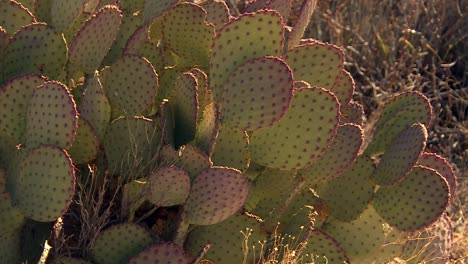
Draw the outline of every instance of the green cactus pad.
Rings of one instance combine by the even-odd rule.
[[[174,243],[166,242],[152,245],[141,252],[134,256],[129,260],[128,264],[140,264],[153,263],[176,264],[189,264],[190,260],[189,256],[185,253],[183,249]]]
[[[19,3],[25,7],[29,10],[34,10],[34,4],[35,0],[16,0],[18,1],[15,1]]]
[[[175,127],[174,129],[175,133],[176,146],[183,145],[193,140],[195,136],[197,126],[198,114],[198,97],[197,95],[198,85],[196,77],[192,74],[187,72],[183,74],[175,81],[172,92],[169,99],[173,104]]]
[[[344,69],[341,69],[341,72],[330,91],[333,92],[338,99],[340,103],[340,105],[345,106],[349,103],[351,99],[354,92],[355,86],[354,80],[349,72]]]
[[[206,21],[208,23],[210,23],[214,25],[217,32],[224,24],[226,24],[230,19],[230,14],[229,9],[227,5],[224,1],[216,0],[209,0],[211,1],[207,1],[200,3],[200,4],[207,14]]]
[[[331,90],[341,72],[344,62],[344,55],[342,50],[336,46],[327,43],[313,42],[315,43],[298,46],[288,51],[285,56],[285,60],[291,68],[296,82],[301,80],[306,82],[313,86],[317,86]]]
[[[196,66],[207,70],[209,63],[209,55],[215,32],[214,26],[205,22],[206,16],[206,11],[198,5],[190,3],[183,3],[172,8],[164,15],[162,23],[163,44],[183,60],[183,65]]]
[[[206,170],[196,177],[192,184],[191,190],[185,206],[185,212],[187,217],[187,221],[191,224],[200,225],[211,225],[223,221],[232,215],[240,209],[246,200],[248,192],[248,179],[239,171],[231,168],[217,167],[213,167]]]
[[[123,50],[123,54],[130,54],[139,55],[144,43],[147,41],[150,41],[149,34],[149,30],[148,26],[144,25],[141,25],[136,29],[128,39]]]
[[[70,47],[69,54],[70,61],[80,67],[85,73],[93,73],[98,67],[114,41],[118,32],[122,17],[121,11],[115,6],[110,5],[102,8],[95,14],[87,20],[72,40]]]
[[[218,113],[213,102],[205,107],[203,112],[201,121],[199,122],[195,136],[194,144],[203,151],[210,156],[213,152],[215,147],[215,142],[219,129],[219,122]]]
[[[74,20],[83,12],[84,6],[87,0],[69,0],[65,1],[61,0],[54,0],[51,5],[50,15],[51,17],[50,25],[58,32],[64,32],[67,28],[71,26]]]
[[[447,182],[437,171],[421,166],[415,166],[403,181],[397,184],[386,187],[381,187],[376,193],[373,202],[376,211],[391,225],[400,230],[407,231],[414,231],[430,225],[438,219],[447,207],[450,193]]]
[[[294,85],[292,73],[287,64],[281,59],[273,57],[263,57],[265,58],[253,59],[240,66],[229,75],[223,87],[223,97],[221,103],[221,122],[227,126],[243,130],[252,131],[271,126],[279,120],[284,115],[288,108],[293,94]]]
[[[161,138],[161,131],[156,121],[141,117],[129,117],[116,119],[108,127],[103,142],[108,166],[111,174],[119,174],[121,177],[126,178],[131,176],[137,178],[144,175],[135,175],[139,173],[146,175],[145,171],[152,169],[147,167],[150,161],[153,160],[157,152],[157,148]],[[135,171],[138,169],[143,169],[143,171]]]
[[[10,39],[9,35],[8,34],[5,29],[3,29],[0,25],[0,67],[3,60],[3,57],[6,49],[9,43]],[[0,80],[1,82],[1,79]]]
[[[108,97],[111,108],[111,118],[114,119],[120,116],[125,116],[144,115],[149,113],[154,106],[158,87],[158,76],[150,62],[144,58],[134,55],[124,55],[112,65],[101,72],[100,79],[107,97]]]
[[[19,232],[21,228],[25,221],[24,216],[20,209],[12,207],[12,203],[11,196],[7,191],[1,189],[0,194],[0,230],[2,230],[2,234]],[[0,239],[2,236],[0,234]]]
[[[122,202],[122,208],[124,212],[128,216],[129,222],[133,222],[135,215],[136,210],[146,201],[147,187],[148,185],[146,181],[140,180],[134,180],[130,182],[125,184],[122,191],[123,195]]]
[[[7,176],[5,170],[0,167],[0,193],[6,190],[7,178]],[[1,205],[1,201],[0,203]]]
[[[312,15],[316,7],[318,0],[303,0],[299,11],[298,16],[290,33],[288,38],[287,45],[288,49],[292,49],[296,47],[300,42],[309,23]],[[317,85],[316,83],[312,85]]]
[[[365,153],[370,156],[382,154],[389,146],[391,142],[400,132],[413,124],[418,122],[423,124],[427,127],[429,127],[432,116],[432,108],[430,102],[422,93],[416,91],[412,91],[399,94],[391,99],[382,110],[379,118],[375,126],[373,138]]]
[[[294,0],[270,0],[266,3],[265,8],[265,9],[269,9],[277,11],[282,17],[284,22],[288,21],[289,16],[291,11],[292,5]]]
[[[190,188],[190,178],[188,174],[183,170],[175,166],[166,167],[160,168],[153,172],[149,176],[149,187],[148,200],[152,203],[158,206],[170,206],[182,204],[185,202],[189,194]]]
[[[334,219],[328,221],[322,228],[329,234],[339,242],[351,261],[351,263],[386,263],[401,254],[405,240],[406,233],[394,229],[388,226],[384,220],[380,217],[372,206],[369,206],[358,219],[350,222],[344,222]]]
[[[144,9],[145,0],[119,0],[119,2],[118,3],[122,10],[125,14],[130,14],[134,13],[139,12]]]
[[[62,72],[67,59],[67,46],[61,34],[57,33],[50,27],[43,23],[34,23],[23,27],[13,36],[5,52],[4,63],[4,73],[6,78],[15,77],[22,74],[29,73],[35,73],[45,75],[53,79],[58,77]]]
[[[309,238],[305,248],[302,252],[303,259],[313,261],[314,264],[342,263],[349,264],[350,262],[346,254],[339,244],[334,238],[320,230],[312,230]]]
[[[189,144],[182,147],[180,157],[180,161],[177,165],[189,174],[192,180],[202,172],[207,169],[213,166],[213,164],[210,159],[208,155],[198,148],[194,146]]]
[[[8,233],[4,233],[0,234],[0,259],[5,263],[21,263],[21,258],[21,236],[19,232],[6,232]]]
[[[349,222],[357,218],[367,206],[373,194],[374,188],[374,184],[372,181],[373,163],[371,159],[365,156],[360,156],[351,168],[350,168],[337,178],[320,185],[316,190],[320,198],[323,199],[330,212],[331,215],[340,220]]]
[[[453,201],[457,190],[457,179],[453,169],[446,159],[434,153],[430,153],[424,152],[419,158],[417,165],[419,165],[430,168],[435,170],[442,175],[447,182],[449,187],[450,195],[450,200]]]
[[[91,263],[86,261],[82,259],[74,258],[70,257],[66,257],[62,256],[55,259],[50,263],[55,264],[91,264]]]
[[[22,5],[16,1],[10,0],[2,0],[0,3],[0,24],[11,36],[18,30],[22,27],[30,24],[37,21],[36,20],[32,13],[26,8]]]
[[[75,137],[73,143],[68,152],[72,159],[75,164],[84,164],[89,162],[94,159],[97,154],[99,145],[95,131],[88,121],[82,118],[78,118],[78,126]]]
[[[125,264],[130,258],[143,250],[152,244],[151,234],[144,228],[138,225],[130,223],[126,223],[113,226],[101,232],[96,238],[90,250],[91,259],[97,264]]]
[[[81,98],[78,108],[80,115],[89,122],[93,129],[94,129],[99,140],[103,140],[104,134],[111,117],[111,111],[110,104],[108,99],[105,95],[100,81],[99,76],[95,75],[94,77],[86,79],[84,85],[84,93]]]
[[[210,69],[211,90],[213,91],[214,100],[220,102],[222,96],[224,84],[231,72],[244,63],[252,59],[267,56],[279,56],[282,50],[283,36],[283,22],[280,15],[274,11],[268,10],[266,11],[260,11],[254,14],[250,13],[241,15],[237,18],[230,21],[222,27],[214,40],[211,54]]]
[[[211,158],[214,164],[220,166],[225,166],[235,168],[243,172],[247,170],[250,162],[250,157],[248,149],[249,143],[249,139],[248,134],[244,131],[232,128],[226,126],[221,128],[216,139],[216,144],[213,152]]]
[[[310,189],[306,189],[304,188],[291,200],[287,208],[279,218],[278,222],[282,224],[284,228],[284,233],[287,233],[291,235],[298,235],[298,233],[302,232],[303,228],[311,225],[311,213],[315,212],[314,219],[313,228],[319,228],[328,217],[329,215],[328,209],[323,202],[323,201],[318,198],[315,193],[311,192]]]
[[[258,163],[269,167],[283,169],[300,169],[312,163],[319,158],[322,153],[329,145],[336,131],[339,119],[339,104],[335,96],[329,92],[319,87],[296,89],[289,109],[280,121],[269,128],[260,130],[254,132],[251,138],[250,150],[252,160]]]
[[[71,159],[65,151],[55,146],[46,145],[42,145],[29,151],[20,164],[16,189],[14,195],[15,206],[19,208],[25,216],[39,222],[47,222],[55,220],[66,212],[74,194],[75,182],[75,174]]]
[[[226,220],[220,223],[212,225],[195,227],[189,234],[186,244],[187,251],[192,255],[197,255],[204,246],[210,242],[211,248],[204,257],[214,263],[233,264],[237,264],[242,263],[243,257],[243,246],[246,238],[245,235],[249,232],[245,229],[250,229],[252,234],[248,237],[247,246],[249,251],[247,254],[247,263],[254,263],[255,257],[260,257],[260,247],[259,242],[264,242],[267,238],[267,234],[263,231],[262,226],[256,219],[247,216],[243,214],[237,213]]]
[[[189,72],[195,76],[197,80],[198,88],[197,92],[198,92],[199,109],[203,110],[208,105],[213,102],[211,91],[209,89],[208,82],[208,78],[205,72],[197,68],[192,68]],[[198,114],[198,121],[202,120],[202,115]]]
[[[171,145],[163,145],[159,151],[159,154],[160,164],[165,165],[171,165],[180,163],[180,153]]]
[[[359,126],[352,124],[346,124],[338,127],[337,131],[330,146],[325,151],[319,160],[318,160],[310,166],[304,169],[300,170],[300,174],[303,176],[307,183],[307,185],[311,187],[318,183],[336,178],[351,165],[356,159],[363,141],[363,134],[362,130]]]
[[[340,110],[341,112],[340,123],[343,124],[350,123],[355,124],[361,126],[363,125],[364,117],[364,109],[362,105],[356,102],[352,101],[347,104],[348,105],[341,106]]]
[[[77,112],[75,103],[66,86],[61,83],[54,81],[47,81],[36,89],[29,103],[26,120],[27,126],[25,137],[26,143],[26,147],[32,148],[41,144],[52,144],[65,149],[70,147],[76,134],[77,126]]]
[[[375,180],[380,185],[391,185],[404,179],[411,169],[416,164],[426,145],[427,135],[426,129],[423,124],[417,123],[400,132],[392,141],[389,147],[383,155],[374,173]]]
[[[143,10],[144,24],[148,24],[168,10],[170,9],[178,3],[182,1],[180,0],[168,0],[164,1],[158,0],[145,0],[144,11]]]

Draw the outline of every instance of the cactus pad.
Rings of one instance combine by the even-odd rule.
[[[344,55],[342,50],[335,45],[317,42],[299,46],[292,49],[287,52],[284,59],[292,69],[294,76],[296,82],[301,80],[306,82],[313,86],[317,86],[331,90],[340,74],[344,63]]]
[[[365,156],[360,156],[360,158],[352,165],[353,166],[337,178],[327,182],[317,188],[317,192],[324,201],[329,210],[331,215],[340,220],[349,222],[357,218],[367,206],[373,194],[374,188],[374,184],[372,181],[373,163],[371,159]]]
[[[55,146],[42,145],[29,151],[20,164],[17,186],[14,195],[15,206],[21,209],[25,216],[39,222],[46,222],[55,220],[66,212],[74,194],[75,180],[75,174],[71,159],[65,151]]]
[[[303,0],[298,14],[291,32],[290,32],[287,44],[288,49],[291,49],[297,46],[300,42],[309,23],[318,1],[316,0]],[[317,85],[316,83],[312,85]]]
[[[234,169],[221,167],[213,167],[206,170],[196,177],[192,184],[192,186],[185,208],[185,212],[187,216],[187,220],[190,224],[201,225],[211,225],[223,221],[232,215],[240,209],[246,200],[248,192],[248,180],[242,173]]]
[[[242,64],[252,59],[267,56],[276,56],[280,55],[283,41],[283,22],[280,15],[274,11],[268,10],[266,11],[260,11],[254,14],[244,14],[226,24],[222,27],[214,40],[211,56],[210,67],[211,90],[213,91],[214,100],[218,102],[221,101],[224,84],[230,73]]]
[[[21,236],[19,232],[6,232],[8,233],[4,233],[0,234],[0,256],[1,260],[5,263],[21,263]]]
[[[457,181],[456,176],[451,166],[446,159],[434,153],[428,153],[426,152],[421,155],[417,163],[419,165],[427,167],[435,170],[442,175],[448,184],[451,196],[449,197],[452,202],[454,200],[457,189]]]
[[[319,158],[322,153],[329,145],[336,131],[339,119],[339,104],[335,96],[322,88],[314,88],[308,88],[298,89],[294,91],[294,95],[289,109],[280,121],[269,128],[260,130],[254,132],[251,138],[250,150],[252,160],[258,163],[269,167],[283,169],[300,169],[310,164]]]
[[[185,202],[189,194],[190,186],[190,179],[188,174],[183,170],[175,166],[171,166],[169,167],[165,167],[158,169],[150,174],[149,179],[149,189],[148,200],[152,203],[158,206],[170,206],[182,204]]]
[[[45,75],[53,79],[58,77],[62,72],[67,59],[67,49],[65,41],[60,33],[56,33],[51,27],[43,23],[34,23],[23,27],[13,36],[5,52],[4,65],[4,73],[6,78],[13,77],[27,73],[35,73]]]
[[[135,224],[127,223],[113,226],[101,232],[96,238],[91,248],[91,257],[94,263],[99,264],[125,264],[133,256],[147,247],[152,244],[151,234],[141,226]]]
[[[165,1],[157,0],[145,0],[143,15],[145,24],[149,24],[152,20],[158,17],[175,5],[180,2],[182,1],[180,0],[169,0]]]
[[[9,35],[8,34],[5,29],[0,26],[0,61],[4,60],[3,59],[4,53],[9,43],[10,39]],[[1,61],[0,64],[1,66]],[[0,80],[1,82],[1,78]]]
[[[332,88],[331,87],[331,92],[333,92],[338,99],[340,103],[340,105],[345,106],[349,103],[351,99],[354,92],[355,86],[355,84],[353,79],[350,73],[344,69],[341,69],[341,72]]]
[[[422,166],[415,166],[403,181],[397,184],[386,187],[381,187],[376,193],[373,202],[376,211],[391,225],[400,230],[409,231],[418,230],[431,224],[437,220],[445,210],[448,204],[449,194],[448,185],[445,179],[436,171]]]
[[[73,143],[68,152],[72,159],[75,164],[84,164],[90,162],[96,155],[98,151],[99,144],[94,130],[91,126],[89,122],[82,118],[78,118],[78,126],[75,137]]]
[[[293,93],[294,86],[292,73],[287,64],[281,59],[273,57],[263,57],[265,58],[253,59],[240,66],[229,75],[223,87],[223,98],[221,104],[221,122],[227,126],[244,130],[251,131],[270,126],[277,122],[285,113],[289,106]]]
[[[197,80],[198,88],[197,92],[198,92],[199,109],[201,110],[205,109],[206,106],[213,102],[211,91],[209,89],[208,82],[208,78],[205,72],[197,68],[190,69],[190,73],[194,75]],[[198,121],[200,121],[202,117],[199,113],[198,117]]]
[[[249,138],[246,132],[241,130],[235,129],[228,127],[222,127],[219,131],[218,135],[216,139],[216,144],[213,152],[211,158],[215,165],[221,165],[238,169],[241,171],[245,171],[248,167],[250,162],[250,156],[248,150]]]
[[[352,123],[361,126],[363,125],[364,117],[364,109],[362,105],[356,102],[352,101],[347,104],[348,105],[341,106],[340,110],[341,112],[340,122],[341,124]]]
[[[215,145],[215,141],[219,130],[219,122],[218,113],[213,102],[205,107],[203,112],[201,121],[199,122],[195,136],[194,144],[199,148],[209,155],[213,153]]]
[[[66,86],[61,83],[54,81],[48,81],[37,88],[34,93],[29,105],[27,115],[26,144],[27,148],[32,148],[41,144],[52,144],[65,149],[70,147],[76,134],[77,126],[77,112],[75,103]]]
[[[210,0],[212,1],[207,1],[200,3],[200,4],[207,13],[206,22],[214,25],[216,30],[218,31],[222,26],[228,22],[230,18],[230,14],[229,9],[227,5],[224,1],[216,0]]]
[[[394,97],[385,105],[375,126],[373,139],[365,152],[368,155],[375,155],[382,154],[388,147],[393,139],[403,130],[417,122],[429,127],[432,116],[432,108],[430,102],[423,94],[416,91],[411,91],[400,94]]]
[[[0,1],[0,24],[11,36],[18,30],[22,27],[30,24],[37,21],[36,20],[29,10],[20,4],[16,1],[9,0]]]
[[[50,263],[55,264],[91,264],[91,263],[86,261],[82,259],[75,258],[69,257],[64,257],[62,256],[57,258]]]
[[[362,129],[358,126],[353,124],[346,124],[338,127],[337,131],[330,146],[325,151],[319,160],[318,160],[310,166],[300,171],[301,174],[306,181],[308,186],[312,186],[320,182],[330,180],[337,177],[350,166],[356,159],[363,141]]]
[[[291,11],[293,0],[270,0],[266,3],[265,8],[266,9],[276,10],[282,17],[284,22],[288,21],[289,16]]]
[[[215,32],[214,26],[205,22],[206,16],[206,11],[198,5],[190,3],[184,3],[176,6],[165,13],[162,23],[163,40],[163,44],[183,60],[183,65],[196,66],[207,70],[209,62],[209,55]]]
[[[149,113],[154,105],[158,86],[158,77],[153,67],[149,61],[136,55],[124,55],[117,61],[108,68],[101,72],[100,79],[107,97],[108,97],[111,108],[111,118],[114,119],[120,116],[127,116],[144,115]]]
[[[82,68],[83,72],[91,73],[98,68],[115,39],[122,19],[121,11],[115,6],[108,5],[101,9],[89,19],[87,20],[73,39],[71,43],[69,53],[70,61]]]
[[[302,252],[302,255],[307,255],[311,257],[304,256],[304,260],[314,260],[313,263],[315,264],[342,263],[349,264],[350,262],[347,255],[345,253],[338,242],[334,238],[320,230],[313,230],[308,240],[307,244],[305,248]]]
[[[206,154],[195,146],[189,144],[182,147],[180,157],[180,161],[177,165],[189,174],[192,180],[202,172],[207,169],[213,166],[213,164],[207,154]]]
[[[400,181],[408,174],[412,167],[416,164],[426,145],[427,135],[426,129],[424,125],[417,123],[402,131],[392,140],[391,144],[382,157],[374,173],[376,181],[379,185],[390,185]]]
[[[131,258],[127,264],[144,264],[149,262],[152,263],[177,264],[189,264],[190,262],[189,256],[187,256],[182,248],[175,244],[167,242],[167,243],[154,244]]]
[[[84,8],[84,6],[87,0],[69,0],[65,1],[61,0],[53,0],[51,6],[50,14],[51,18],[51,24],[57,32],[63,32],[69,27],[70,27],[74,20],[80,15]]]
[[[0,239],[3,234],[11,233],[15,233],[19,232],[21,228],[25,221],[24,215],[19,208],[12,207],[12,203],[11,196],[8,192],[4,190],[0,190],[0,230],[2,230],[2,234],[0,234]],[[7,179],[2,177],[3,181]]]

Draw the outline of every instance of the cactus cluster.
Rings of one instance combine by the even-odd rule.
[[[129,0],[0,0],[0,258],[10,263],[38,260],[24,252],[27,226],[64,219],[75,194],[75,183],[86,177],[82,165],[93,164],[121,185],[123,223],[114,224],[98,234],[84,256],[49,256],[52,263],[186,263],[205,259],[218,263],[253,263],[266,257],[277,234],[296,236],[301,245],[296,255],[303,259],[314,258],[316,263],[382,263],[399,258],[415,264],[422,260],[440,264],[447,258],[451,239],[451,226],[444,213],[449,205],[456,187],[456,176],[444,158],[424,151],[432,115],[430,103],[420,92],[409,91],[395,96],[383,109],[372,131],[364,139],[362,105],[352,100],[354,81],[344,67],[344,53],[338,46],[302,37],[316,4],[316,0],[248,0],[238,16],[232,16],[225,1]],[[165,226],[170,236],[161,236],[138,223],[135,212],[166,207],[177,211],[177,226]],[[242,231],[247,229],[251,233],[248,243]],[[261,251],[257,240],[265,244]]]

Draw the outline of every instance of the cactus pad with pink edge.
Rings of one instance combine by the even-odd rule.
[[[340,103],[340,105],[344,106],[348,105],[351,99],[355,89],[355,84],[354,80],[349,72],[344,69],[341,69],[341,72],[336,80],[335,84],[333,86],[330,90],[332,92],[336,95]]]
[[[36,21],[32,13],[26,8],[22,5],[16,1],[10,0],[6,0],[4,1],[0,1],[0,24],[11,36],[18,30],[22,27],[30,24]]]
[[[383,155],[373,174],[378,185],[391,185],[402,180],[417,162],[426,145],[427,135],[426,129],[423,124],[417,123],[400,132],[392,141],[389,147]]]
[[[207,154],[210,155],[213,153],[215,146],[216,139],[219,129],[219,123],[218,112],[216,111],[214,103],[210,103],[212,104],[207,105],[204,110],[202,114],[202,118],[199,122],[195,136],[195,139],[193,143]]]
[[[196,177],[192,184],[192,186],[185,208],[187,220],[190,224],[199,225],[211,225],[222,221],[228,218],[239,210],[246,200],[248,192],[248,179],[239,171],[231,168],[219,167],[213,167],[206,170]]]
[[[159,0],[145,0],[144,8],[143,12],[144,22],[145,24],[149,24],[154,19],[158,17],[178,3],[182,1],[180,0],[167,0],[163,1]]]
[[[217,137],[215,147],[211,157],[212,160],[215,165],[224,166],[235,168],[241,171],[247,170],[250,161],[250,157],[248,149],[249,141],[248,134],[244,131],[237,129],[232,128],[225,126],[220,129]]]
[[[202,172],[207,169],[213,166],[213,164],[208,155],[198,148],[189,144],[182,147],[180,151],[180,161],[176,164],[189,174],[192,180]]]
[[[297,17],[288,38],[287,45],[288,49],[291,49],[295,47],[300,44],[300,42],[309,23],[312,15],[316,7],[318,0],[302,0],[302,4],[297,15]]]
[[[160,168],[153,172],[149,176],[149,192],[147,197],[149,201],[157,206],[172,206],[182,204],[185,202],[189,194],[190,186],[190,179],[188,174],[183,170],[175,166],[166,167]]]
[[[281,59],[274,57],[265,57],[251,60],[240,66],[229,75],[223,87],[224,92],[221,104],[221,122],[227,126],[243,130],[251,131],[270,126],[277,122],[285,113],[289,107],[293,92],[294,86],[292,73],[287,64]]]
[[[350,264],[350,262],[345,252],[338,242],[331,236],[322,231],[318,230],[311,231],[310,237],[302,254],[312,256],[314,257],[314,264],[340,263]],[[307,230],[302,232],[308,232]]]
[[[39,222],[48,222],[53,221],[60,217],[67,211],[68,207],[72,200],[75,186],[75,174],[71,159],[65,151],[55,146],[46,145],[42,145],[29,151],[19,165],[19,172],[16,189],[14,195],[15,206],[19,208],[25,216]]]
[[[279,56],[282,50],[283,36],[283,22],[280,15],[277,12],[270,10],[253,13],[244,14],[232,20],[223,26],[218,33],[214,41],[211,54],[210,69],[211,90],[213,91],[214,100],[219,102],[222,97],[224,84],[230,73],[242,64],[252,59],[267,56]]]
[[[336,131],[339,119],[339,104],[336,97],[328,91],[315,87],[295,90],[291,105],[286,113],[279,122],[268,128],[255,131],[251,137],[250,151],[252,160],[262,165],[270,167],[289,170],[303,168],[317,160],[323,152],[330,144]]]
[[[457,190],[457,179],[452,167],[445,158],[438,155],[434,153],[426,153],[421,154],[417,163],[419,165],[427,167],[435,170],[443,176],[447,182],[449,186],[450,193],[451,195],[450,200],[453,201]]]
[[[400,230],[407,231],[414,231],[428,226],[433,223],[440,217],[447,207],[449,198],[449,188],[446,180],[437,171],[421,166],[415,166],[403,181],[394,185],[382,187],[377,191],[373,200],[373,206],[386,222]]]
[[[94,129],[86,119],[80,118],[78,120],[78,126],[75,137],[73,143],[68,152],[72,159],[75,164],[84,164],[90,162],[97,154],[99,145],[97,137]]]
[[[340,109],[341,113],[340,122],[341,124],[352,123],[361,126],[363,125],[364,117],[364,109],[362,105],[356,102],[352,101],[351,101],[346,105],[341,105]]]
[[[203,7],[202,8],[207,12],[206,22],[214,25],[216,30],[219,30],[222,26],[228,22],[230,18],[230,14],[229,9],[227,5],[224,1],[216,0],[212,0],[210,1],[206,1],[199,4]]]
[[[129,264],[161,263],[168,264],[190,264],[190,258],[184,251],[181,247],[173,243],[166,242],[162,243],[154,244],[131,258],[128,263]]]

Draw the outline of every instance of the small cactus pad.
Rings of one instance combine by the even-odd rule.
[[[385,222],[377,213],[373,207],[369,206],[361,215],[358,219],[350,222],[345,222],[334,219],[328,221],[322,228],[329,234],[339,242],[351,261],[351,263],[386,263],[401,254],[405,241],[405,234],[388,226]]]
[[[149,189],[148,200],[152,203],[158,206],[170,206],[182,204],[185,202],[189,194],[190,186],[190,178],[188,174],[183,170],[175,166],[171,166],[169,167],[165,167],[158,169],[150,174],[149,179]]]
[[[291,32],[290,33],[288,38],[287,45],[288,49],[291,49],[297,46],[300,42],[309,23],[318,1],[316,0],[303,0],[299,13]],[[316,83],[312,85],[317,85]]]
[[[145,24],[148,24],[158,17],[178,3],[182,1],[180,0],[167,0],[163,1],[159,0],[145,0],[143,15]]]
[[[221,104],[221,122],[227,126],[244,130],[251,131],[270,126],[277,122],[282,117],[289,107],[293,92],[294,86],[292,73],[287,64],[281,59],[273,57],[263,57],[265,58],[254,59],[245,63],[232,72],[227,79],[223,87],[223,98]]]
[[[201,110],[205,109],[206,106],[213,102],[211,91],[209,89],[208,82],[208,78],[205,72],[197,68],[192,68],[189,72],[195,76],[197,80],[198,87],[197,91],[198,93],[199,109]],[[199,114],[198,117],[198,121],[200,121],[203,115]]]
[[[313,86],[318,86],[327,89],[331,89],[335,83],[341,72],[344,61],[344,55],[342,50],[336,46],[329,44],[317,42],[310,44],[302,45],[288,51],[285,56],[285,60],[291,68],[293,72],[295,81],[299,81],[301,80],[306,82]]]
[[[241,130],[235,129],[228,127],[222,127],[219,131],[218,135],[216,139],[216,143],[214,151],[211,157],[212,160],[215,165],[224,166],[235,168],[241,171],[247,170],[250,160],[250,156],[248,150],[249,138],[246,132]]]
[[[214,26],[205,22],[206,16],[206,11],[198,5],[190,3],[183,3],[172,8],[164,15],[162,23],[163,41],[164,45],[182,59],[184,65],[194,66],[196,65],[203,69],[207,69],[209,62],[209,55],[215,32]]]
[[[84,72],[91,73],[98,68],[107,52],[110,48],[117,34],[122,18],[121,11],[115,6],[110,5],[104,7],[101,9],[89,19],[87,20],[73,39],[70,46],[69,57],[71,62],[81,67]]]
[[[400,94],[394,97],[385,105],[375,126],[373,139],[365,152],[368,155],[378,155],[383,153],[387,149],[391,142],[400,132],[413,124],[418,122],[427,126],[428,128],[432,117],[432,108],[430,102],[423,94],[416,91],[411,91]]]
[[[352,101],[345,105],[340,107],[341,114],[340,121],[341,124],[352,123],[361,126],[363,125],[364,117],[364,109],[362,105],[356,102]]]
[[[67,257],[62,256],[55,259],[50,263],[53,264],[91,264],[91,263],[86,261],[82,259],[77,258]]]
[[[193,140],[195,136],[198,117],[198,98],[197,94],[198,88],[197,78],[192,74],[187,72],[183,74],[176,80],[169,100],[173,103],[173,107],[175,124],[175,134],[176,146],[180,146]]]
[[[334,238],[322,231],[318,230],[314,230],[310,232],[310,236],[307,242],[306,246],[302,252],[303,257],[304,255],[304,260],[313,260],[314,264],[342,263],[346,264],[350,264],[348,257],[340,245]]]
[[[267,238],[267,234],[262,229],[262,225],[255,219],[243,214],[237,213],[226,220],[220,223],[212,225],[195,227],[189,234],[186,245],[187,252],[195,256],[206,244],[211,243],[211,248],[204,257],[214,263],[233,264],[237,264],[242,263],[245,251],[248,250],[246,263],[254,263],[256,257],[260,256],[260,247],[259,242],[264,242]],[[246,237],[249,233],[247,242]],[[249,248],[244,248],[246,246]]]
[[[105,95],[100,81],[98,75],[86,79],[84,85],[84,93],[81,98],[78,108],[79,112],[82,117],[88,121],[95,131],[97,136],[99,140],[103,139],[105,132],[107,126],[110,121],[111,115],[111,110],[109,101]]]
[[[213,102],[205,107],[203,112],[201,121],[199,122],[195,136],[194,144],[199,148],[209,155],[213,153],[215,145],[215,141],[219,130],[219,122],[218,113]]]
[[[258,163],[269,167],[283,169],[300,169],[317,160],[323,152],[329,145],[336,131],[339,119],[339,104],[335,96],[329,92],[319,87],[296,89],[290,107],[282,119],[271,127],[253,132],[251,139],[250,149],[252,160]]]
[[[437,171],[421,166],[415,166],[403,181],[397,184],[386,187],[381,187],[376,193],[373,202],[373,204],[378,213],[391,225],[400,230],[407,231],[412,231],[420,229],[431,224],[439,218],[446,208],[448,204],[449,194],[449,188],[445,179]]]
[[[152,160],[157,151],[157,147],[161,138],[161,132],[157,122],[146,118],[138,117],[131,117],[127,118],[120,118],[112,122],[108,127],[103,142],[104,147],[109,169],[112,174],[118,174],[125,178],[131,175],[137,176],[134,170],[136,166],[146,166],[150,160]]]
[[[217,167],[213,167],[206,170],[196,177],[193,183],[185,208],[187,219],[190,224],[201,225],[211,225],[223,221],[232,215],[240,209],[246,200],[248,192],[248,180],[242,173],[237,170],[231,168]]]
[[[61,83],[54,81],[47,81],[36,89],[30,101],[27,113],[27,127],[25,136],[26,138],[26,147],[32,148],[41,144],[52,144],[65,149],[70,147],[76,134],[77,126],[77,112],[75,103],[66,86]]]
[[[344,69],[341,69],[341,72],[333,86],[330,91],[333,92],[338,99],[340,103],[340,105],[345,106],[349,103],[351,99],[354,92],[355,86],[354,80],[353,79],[350,73]]]
[[[280,56],[283,40],[283,22],[280,15],[277,12],[269,10],[253,13],[244,14],[232,20],[222,27],[214,40],[211,56],[210,67],[211,90],[213,91],[214,100],[218,102],[221,101],[224,83],[232,71],[244,63],[254,58],[260,58],[266,56]]]
[[[329,210],[331,215],[340,220],[349,222],[357,218],[367,206],[373,194],[374,188],[374,184],[372,181],[373,163],[371,159],[365,156],[360,156],[360,157],[353,165],[353,166],[337,178],[320,185],[316,190],[320,198],[324,200]]]
[[[22,27],[30,24],[37,21],[36,20],[29,10],[20,4],[16,1],[10,0],[2,0],[0,3],[0,24],[11,36],[18,30]]]
[[[119,4],[120,7],[125,14],[131,14],[143,10],[144,6],[145,0],[119,0],[118,4]]]
[[[435,170],[442,175],[447,182],[448,183],[451,196],[450,195],[450,200],[453,201],[457,190],[457,179],[453,169],[446,159],[434,153],[428,153],[426,152],[421,155],[417,163],[419,165],[427,167]]]
[[[69,27],[70,27],[74,20],[80,15],[84,8],[84,6],[87,0],[53,0],[51,6],[50,14],[51,18],[51,25],[55,30],[59,32],[63,32]]]
[[[206,22],[214,25],[216,30],[218,31],[222,26],[228,22],[230,18],[230,14],[229,9],[227,5],[224,1],[216,0],[209,0],[211,1],[206,1],[199,4],[203,7],[202,8],[207,12]]]
[[[134,55],[124,55],[117,61],[108,68],[101,72],[100,77],[105,93],[109,100],[111,108],[111,118],[114,119],[120,116],[125,116],[144,115],[149,113],[154,105],[158,86],[158,77],[153,67],[149,61],[144,58]]]
[[[363,141],[362,129],[358,126],[353,124],[346,124],[338,127],[337,131],[330,146],[325,151],[319,160],[318,160],[310,166],[299,171],[306,181],[308,186],[312,186],[317,183],[335,178],[339,176],[344,171],[355,161]]]
[[[130,223],[126,223],[113,226],[99,233],[91,248],[91,256],[93,263],[100,264],[125,264],[131,257],[140,252],[152,244],[151,234],[141,226]]]
[[[94,130],[91,126],[89,122],[82,118],[78,118],[78,126],[75,137],[73,143],[68,152],[72,159],[75,164],[84,164],[90,162],[96,155],[98,151],[99,144]]]
[[[146,201],[147,187],[148,185],[146,181],[138,180],[134,180],[130,182],[125,184],[124,185],[123,190],[122,207],[124,211],[129,218],[129,222],[132,222],[134,219],[136,210]]]
[[[61,34],[57,33],[50,27],[43,23],[34,23],[21,28],[12,38],[5,52],[4,64],[4,73],[6,78],[13,77],[27,73],[35,73],[45,75],[53,79],[58,77],[62,72],[67,59],[67,49],[65,41]]]
[[[402,180],[408,174],[412,167],[416,164],[426,145],[427,135],[426,129],[423,124],[417,123],[400,132],[392,141],[389,147],[383,155],[374,173],[376,181],[379,185],[390,185]]]
[[[174,264],[190,264],[190,259],[188,255],[186,255],[183,249],[174,243],[166,242],[152,245],[141,252],[134,256],[129,260],[128,264],[145,264],[149,263]]]
[[[55,220],[66,212],[74,194],[75,180],[75,175],[71,159],[65,151],[55,146],[43,145],[29,151],[20,164],[19,172],[16,189],[14,194],[15,206],[21,209],[25,216],[39,222],[47,222]]]
[[[202,172],[207,169],[213,166],[213,164],[210,159],[208,155],[201,150],[194,146],[189,144],[182,147],[180,153],[180,161],[177,165],[189,174],[192,180]]]
[[[293,0],[269,0],[265,6],[265,9],[269,9],[277,11],[282,17],[284,22],[288,21],[289,16],[291,11]]]

